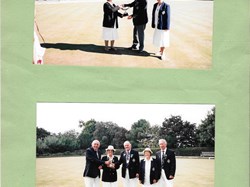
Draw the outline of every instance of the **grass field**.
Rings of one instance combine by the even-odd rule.
[[[103,3],[107,1],[98,0],[92,1],[87,0],[73,3],[54,2],[52,3],[48,1],[36,2],[36,22],[39,27],[40,32],[45,40],[45,44],[43,44],[47,49],[45,53],[44,60],[44,64],[59,65],[99,66],[132,67],[157,68],[211,69],[212,63],[212,41],[213,19],[213,1],[181,0],[170,1],[171,11],[170,47],[167,51],[167,61],[162,61],[153,54],[159,50],[151,44],[154,30],[151,27],[151,17],[153,5],[157,0],[152,0],[148,1],[148,12],[149,20],[145,32],[145,52],[141,55],[135,52],[130,52],[124,48],[131,46],[132,42],[132,33],[133,25],[131,20],[127,20],[127,18],[119,19],[119,38],[114,44],[119,48],[118,52],[108,53],[103,50],[104,41],[101,39],[103,12]],[[127,0],[112,0],[116,4],[122,4],[131,2]],[[128,12],[132,12],[131,8]],[[41,44],[43,42],[40,37]]]
[[[84,178],[82,177],[84,166],[85,161],[85,157],[62,157],[58,158],[40,158],[36,159],[36,187],[84,187]],[[214,160],[204,159],[193,159],[177,158],[177,163],[176,174],[174,183],[175,187],[214,187]],[[120,171],[119,169],[118,174],[119,187],[122,187],[120,175]],[[138,187],[140,186],[138,182]]]

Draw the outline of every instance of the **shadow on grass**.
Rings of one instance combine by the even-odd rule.
[[[106,51],[104,50],[104,46],[97,45],[93,44],[78,44],[60,43],[42,43],[41,46],[45,48],[51,48],[63,50],[78,50],[87,52],[98,53],[108,54],[119,55],[123,55],[142,56],[150,56],[154,54],[153,53],[149,53],[145,51],[144,51],[140,53],[138,51],[134,51],[121,47],[116,47],[117,51],[112,50]],[[151,56],[153,57],[155,56]]]

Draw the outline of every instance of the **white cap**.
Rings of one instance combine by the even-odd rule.
[[[111,145],[109,145],[107,149],[106,147],[106,151],[109,150],[115,151],[114,147]]]
[[[153,153],[150,148],[145,148],[143,152],[144,155],[144,152],[148,151],[149,152],[152,154]]]

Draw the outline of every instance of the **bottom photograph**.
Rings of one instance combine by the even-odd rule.
[[[215,165],[215,114],[216,108],[214,104],[134,104],[112,103],[37,103],[36,108],[36,187],[148,187],[152,186],[157,187],[214,187]]]

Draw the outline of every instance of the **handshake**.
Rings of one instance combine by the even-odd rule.
[[[126,12],[129,8],[130,7],[125,7],[123,3],[122,5],[118,5],[119,9],[123,10],[124,12],[122,15],[122,17],[124,17],[128,16],[128,19],[131,19],[133,17],[129,16],[127,12]],[[130,18],[130,17],[131,17],[131,18]]]
[[[107,165],[107,167],[114,168],[115,168],[115,164],[111,162],[113,161],[111,160],[107,161],[105,161],[105,165]]]

